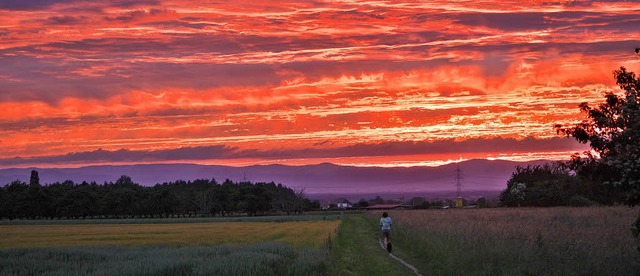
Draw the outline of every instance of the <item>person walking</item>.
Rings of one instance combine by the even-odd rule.
[[[380,220],[380,225],[384,241],[384,245],[386,249],[390,254],[392,250],[392,245],[390,239],[390,234],[392,221],[387,212],[383,212],[382,217]]]

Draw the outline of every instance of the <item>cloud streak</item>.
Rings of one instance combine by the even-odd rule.
[[[640,61],[631,53],[639,40],[640,6],[630,1],[572,1],[509,3],[498,1],[406,1],[290,1],[283,3],[252,1],[206,4],[175,0],[150,1],[6,1],[0,4],[0,134],[1,167],[37,164],[60,166],[82,160],[99,163],[122,162],[167,162],[185,160],[210,161],[248,159],[258,162],[297,163],[329,161],[363,165],[362,157],[385,156],[391,161],[420,152],[425,159],[449,160],[464,156],[490,159],[517,154],[524,159],[559,155],[575,150],[574,144],[558,143],[552,126],[557,123],[568,124],[584,118],[576,106],[583,101],[600,101],[604,92],[617,91],[610,72],[621,65],[637,71]],[[481,155],[470,145],[486,149]],[[491,148],[495,140],[505,147]]]
[[[382,153],[386,156],[400,156],[405,157],[419,155],[432,155],[442,157],[451,154],[469,153],[483,155],[488,158],[499,157],[498,154],[507,150],[511,153],[545,152],[554,153],[565,151],[579,151],[585,148],[571,140],[565,138],[539,139],[530,138],[519,140],[508,138],[496,138],[494,139],[468,139],[463,141],[447,140],[432,142],[386,142],[378,144],[358,144],[347,146],[335,146],[334,142],[328,140],[318,143],[312,147],[301,149],[283,149],[249,150],[236,147],[220,146],[208,146],[186,147],[157,150],[134,150],[122,149],[110,151],[101,148],[94,151],[74,152],[62,155],[55,155],[23,158],[19,157],[0,159],[0,163],[4,166],[23,166],[31,164],[41,164],[60,163],[70,165],[110,163],[148,163],[172,161],[177,163],[186,161],[199,163],[233,164],[250,160],[259,163],[268,163],[272,160],[294,160],[302,157],[317,160],[331,160],[339,162],[342,157],[347,159],[377,157]]]

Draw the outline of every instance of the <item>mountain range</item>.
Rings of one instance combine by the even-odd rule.
[[[16,168],[0,170],[0,185],[4,185],[16,180],[28,182],[31,170],[38,170],[40,183],[45,184],[70,180],[76,183],[95,181],[100,184],[107,182],[115,182],[121,175],[127,175],[136,183],[147,186],[179,180],[214,179],[220,183],[228,179],[233,181],[274,182],[296,189],[303,189],[311,198],[315,195],[366,194],[384,193],[407,194],[443,193],[456,191],[456,184],[459,178],[463,190],[496,192],[505,189],[507,181],[517,166],[525,166],[529,164],[540,164],[546,161],[538,161],[525,163],[496,160],[471,160],[434,167],[363,167],[341,166],[327,163],[299,166],[275,165],[260,165],[241,167],[187,164],[154,164],[89,166],[77,168]]]

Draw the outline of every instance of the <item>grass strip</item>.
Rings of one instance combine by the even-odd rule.
[[[370,222],[361,214],[349,214],[344,216],[338,231],[331,242],[330,246],[328,271],[329,275],[413,275],[411,271],[401,265],[390,258],[387,252],[381,249],[378,243],[379,233],[377,225]]]

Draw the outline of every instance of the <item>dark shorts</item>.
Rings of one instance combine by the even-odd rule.
[[[382,233],[383,237],[387,237],[387,238],[389,237],[390,229],[386,229],[382,230]]]

